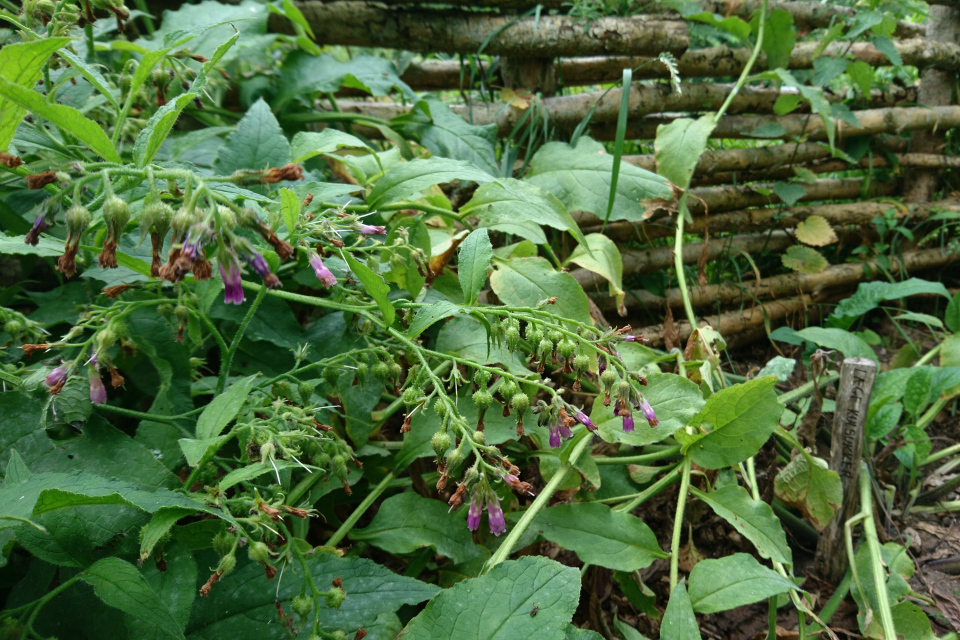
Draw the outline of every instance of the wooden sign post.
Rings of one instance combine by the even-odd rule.
[[[815,558],[815,572],[824,579],[836,583],[841,580],[848,566],[844,540],[844,523],[859,511],[859,486],[860,464],[863,452],[864,428],[870,396],[877,372],[877,363],[865,358],[846,358],[842,364],[833,423],[830,462],[830,468],[839,474],[843,489],[843,501],[834,518],[820,535]]]

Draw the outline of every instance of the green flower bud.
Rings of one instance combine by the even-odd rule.
[[[228,207],[223,205],[218,205],[217,212],[220,218],[220,221],[224,228],[232,230],[237,226],[237,217],[233,210]]]
[[[282,380],[275,383],[274,384],[271,389],[271,392],[274,397],[288,398],[291,390],[291,386],[289,382],[285,380]]]
[[[522,415],[530,406],[530,400],[526,393],[518,392],[512,396],[511,401],[510,399],[511,406],[518,414]]]
[[[234,569],[236,565],[236,557],[232,554],[225,556],[221,558],[219,565],[218,563],[217,571],[222,573],[224,575],[231,573]]]
[[[325,603],[327,607],[337,609],[340,607],[346,595],[345,591],[339,587],[334,587],[325,594]]]
[[[69,235],[72,237],[78,237],[88,225],[91,217],[88,209],[81,205],[74,205],[68,209],[65,215],[65,219]]]
[[[311,458],[314,464],[319,467],[326,469],[331,462],[331,456],[322,450],[317,453]]]
[[[249,546],[248,551],[248,555],[251,560],[264,564],[269,564],[271,560],[271,553],[269,547],[261,541],[254,541]]]
[[[356,370],[356,376],[359,380],[363,380],[367,377],[368,369],[368,365],[365,363],[358,363]]]
[[[305,594],[296,596],[293,599],[291,607],[295,614],[302,619],[307,618],[311,613],[313,606],[313,599]]]
[[[541,358],[545,358],[552,352],[553,348],[553,342],[546,338],[544,338],[538,343],[537,350],[538,354]]]
[[[500,386],[500,392],[502,396],[508,403],[511,399],[519,390],[517,383],[512,380],[505,380]]]
[[[129,206],[126,201],[119,197],[114,195],[107,198],[103,204],[102,209],[103,218],[106,224],[114,229],[119,233],[123,231],[130,218],[130,213]]]
[[[563,334],[557,329],[553,329],[547,333],[547,337],[555,344],[559,342],[563,338]]]
[[[212,539],[212,545],[215,552],[222,557],[228,555],[233,548],[235,537],[227,531],[221,531]]]
[[[325,382],[332,387],[336,388],[338,381],[340,371],[337,367],[331,366],[327,366],[323,371],[322,376]]]
[[[394,380],[399,380],[401,373],[401,368],[399,364],[393,361],[388,364],[390,371],[390,378]]]
[[[616,382],[618,377],[616,373],[613,369],[608,367],[600,376],[600,380],[605,390],[610,390],[615,382]]]
[[[162,304],[157,306],[157,313],[163,316],[167,316],[172,313],[174,309],[173,305],[167,304]]]
[[[261,461],[265,461],[273,459],[276,451],[276,448],[272,441],[268,441],[260,447],[260,455]]]
[[[629,383],[625,380],[621,380],[617,386],[617,393],[618,397],[626,399],[629,397],[631,389]]]
[[[308,381],[302,381],[298,386],[298,392],[300,396],[302,403],[305,404],[309,402],[315,391],[315,385]]]
[[[474,380],[478,385],[482,387],[486,386],[489,381],[491,377],[490,372],[483,369],[476,369],[474,376]]]
[[[577,373],[582,373],[586,371],[589,367],[590,359],[587,355],[583,354],[579,354],[574,358],[573,365],[574,368]]]
[[[543,331],[537,326],[531,323],[526,325],[525,337],[528,342],[533,345],[537,345],[544,337]]]
[[[431,440],[431,446],[438,457],[442,457],[451,444],[451,439],[448,433],[444,431],[437,431],[433,436]]]
[[[160,201],[154,201],[144,207],[139,219],[139,226],[142,237],[146,237],[147,233],[156,232],[161,238],[165,237],[170,228],[174,213],[172,207],[164,202]]]
[[[411,407],[417,404],[423,396],[423,392],[421,388],[415,385],[406,388],[403,393],[402,400],[407,407]]]
[[[473,394],[473,400],[476,406],[482,411],[486,410],[491,406],[493,399],[492,395],[485,389],[481,389]]]
[[[182,321],[188,321],[190,314],[190,309],[183,305],[177,305],[174,311],[177,318]]]
[[[473,431],[472,436],[473,440],[479,444],[485,444],[485,436],[483,431]]]
[[[6,322],[4,326],[4,330],[11,336],[18,336],[22,332],[24,328],[24,324],[18,319],[11,319]]]
[[[568,338],[563,338],[557,345],[557,349],[558,353],[562,358],[566,359],[570,357],[574,353],[576,346],[574,342]]]
[[[371,368],[371,373],[373,377],[383,384],[386,384],[390,376],[390,369],[388,364],[383,361],[379,361]]]
[[[507,346],[510,351],[514,351],[519,343],[520,335],[519,330],[514,327],[509,327],[505,333],[505,338]]]
[[[463,460],[463,455],[459,449],[454,449],[450,451],[447,457],[447,466],[449,473],[456,469]]]
[[[331,470],[341,481],[346,479],[348,472],[346,464],[346,458],[342,455],[338,454],[333,457],[331,461]]]
[[[435,401],[433,407],[434,411],[439,418],[443,419],[447,414],[448,408],[446,403],[442,399],[438,397]]]

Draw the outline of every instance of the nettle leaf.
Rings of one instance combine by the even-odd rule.
[[[68,50],[62,50],[57,54],[85,77],[96,90],[108,100],[115,109],[119,109],[120,107],[107,82],[103,76],[97,68],[89,64]]]
[[[494,567],[485,575],[463,581],[442,592],[427,604],[426,608],[409,623],[404,638],[408,640],[434,640],[438,638],[456,638],[460,640],[484,640],[498,638],[562,638],[577,607],[580,595],[579,571],[543,557],[528,556],[515,561],[504,562]],[[537,616],[531,616],[529,611],[538,606]]]
[[[458,277],[464,297],[465,304],[471,306],[476,303],[478,295],[486,282],[488,272],[493,254],[492,246],[486,229],[481,228],[471,232],[460,246],[458,265]]]
[[[431,186],[456,180],[476,182],[480,184],[494,180],[491,175],[469,162],[438,157],[434,156],[426,159],[418,158],[408,162],[396,164],[377,179],[367,199],[371,210],[387,204],[408,198]]]
[[[760,601],[796,588],[793,582],[769,568],[762,566],[752,555],[737,553],[718,559],[710,559],[702,560],[696,564],[690,574],[690,585],[689,596],[694,611],[701,613],[715,613]]]
[[[491,278],[491,287],[503,303],[509,306],[533,307],[553,297],[557,298],[556,303],[549,308],[561,317],[592,324],[587,297],[577,281],[570,274],[555,271],[548,261],[542,258],[512,258],[508,260],[494,259],[495,270]]]
[[[823,348],[839,350],[845,357],[862,357],[877,361],[877,356],[871,347],[860,337],[841,329],[818,327],[808,327],[794,333],[799,337],[814,343]]]
[[[141,564],[150,557],[155,547],[181,518],[194,514],[193,510],[177,507],[165,507],[156,511],[150,521],[140,529],[141,546],[139,560]]]
[[[534,233],[540,234],[535,237],[529,237],[529,233],[521,232],[514,233],[538,244],[544,244],[546,239],[537,225],[542,225],[569,232],[582,244],[586,241],[581,231],[560,200],[551,193],[533,184],[509,178],[500,178],[495,181],[480,185],[469,202],[460,208],[461,215],[466,216],[476,215],[484,225],[498,230],[510,232],[506,226],[521,223],[533,223]]]
[[[198,94],[191,92],[180,95],[156,111],[151,117],[146,126],[138,135],[134,147],[134,157],[138,167],[144,167],[151,162],[179,117],[182,111]]]
[[[141,574],[149,586],[157,595],[163,607],[173,617],[182,633],[186,627],[197,591],[198,566],[191,552],[181,544],[168,544],[164,548],[164,558],[167,564],[164,572],[153,563],[147,564],[140,569]],[[150,620],[134,615],[126,615],[126,624],[132,637],[145,640],[152,640],[164,637],[162,630],[152,626]]]
[[[69,42],[70,38],[61,37],[41,39],[29,42],[7,44],[0,49],[0,78],[14,84],[32,89],[41,76],[43,67],[53,53]],[[0,96],[0,151],[6,151],[14,137],[18,127],[25,115],[26,110],[16,102]]]
[[[658,173],[666,178],[682,190],[688,188],[698,162],[707,145],[710,135],[718,124],[713,114],[702,116],[698,119],[680,118],[667,125],[658,125],[655,143],[655,154]]]
[[[467,161],[495,176],[499,175],[495,149],[497,138],[497,125],[493,123],[481,126],[469,124],[460,116],[454,113],[442,102],[434,97],[428,97],[416,103],[410,113],[394,118],[391,123],[403,132],[414,137],[435,156]]]
[[[854,294],[839,303],[829,318],[830,324],[835,327],[848,328],[855,321],[878,306],[881,302],[898,299],[919,294],[931,294],[938,295],[951,299],[950,294],[942,283],[928,281],[917,278],[911,278],[900,282],[871,282],[861,283]]]
[[[79,574],[81,579],[92,586],[96,595],[108,605],[139,619],[158,630],[160,638],[184,638],[181,628],[170,612],[134,565],[115,557],[109,557],[101,560]]]
[[[681,376],[670,373],[651,373],[647,375],[648,383],[643,389],[644,396],[656,412],[661,423],[656,427],[645,426],[640,413],[634,416],[639,425],[634,432],[626,433],[622,431],[622,418],[614,415],[611,407],[604,407],[602,403],[594,403],[591,418],[598,428],[599,434],[605,441],[616,443],[620,442],[634,446],[643,446],[665,440],[687,424],[703,407],[705,402],[698,386],[693,382]]]
[[[33,89],[21,86],[0,77],[0,96],[40,117],[45,118],[58,127],[68,131],[77,139],[105,160],[120,163],[120,157],[111,140],[100,126],[73,107],[47,102],[42,95]]]
[[[230,574],[230,579],[214,587],[209,596],[196,600],[187,629],[188,638],[213,640],[256,637],[260,640],[278,640],[288,638],[289,634],[283,626],[277,623],[277,601],[287,612],[291,611],[292,598],[300,594],[302,579],[267,580],[261,564],[249,560],[243,552],[238,554],[236,570]],[[418,604],[436,595],[441,590],[433,585],[400,575],[370,560],[350,556],[342,558],[318,551],[307,556],[309,569],[316,584],[326,587],[336,578],[341,578],[346,596],[339,609],[326,607],[321,599],[319,614],[325,628],[354,630],[373,625],[381,614],[394,612],[405,604]],[[216,564],[216,556],[200,559],[200,563]]]
[[[436,322],[442,319],[455,315],[460,312],[462,308],[460,306],[445,300],[441,300],[423,308],[419,309],[414,319],[411,323],[407,333],[409,338],[415,338]]]
[[[702,638],[689,595],[682,581],[672,590],[661,624],[661,640],[698,640]]]
[[[820,273],[830,265],[827,261],[818,251],[809,247],[799,245],[795,245],[788,248],[786,252],[781,256],[781,260],[784,266],[799,273],[808,274],[813,274]]]
[[[377,274],[369,267],[359,262],[349,254],[344,254],[347,264],[363,285],[368,294],[373,298],[384,317],[387,326],[392,325],[396,315],[394,308],[388,297],[390,289],[381,276]]]
[[[736,530],[753,543],[761,557],[788,565],[792,564],[792,553],[787,543],[785,531],[769,504],[753,499],[746,489],[738,485],[730,485],[707,493],[691,488],[693,495],[705,502],[720,516],[733,526]]]
[[[459,564],[485,556],[485,550],[474,543],[471,534],[462,517],[451,512],[445,502],[425,498],[409,491],[392,497],[383,502],[370,525],[361,529],[352,529],[349,535],[351,539],[365,541],[390,553],[399,554],[413,553],[427,546],[433,547],[437,553],[448,557]]]
[[[196,435],[198,439],[214,438],[220,435],[228,424],[236,418],[249,395],[259,374],[255,374],[235,382],[206,406],[198,419],[196,429]]]
[[[778,181],[774,184],[773,191],[779,197],[781,201],[790,207],[806,195],[806,188],[801,184]]]
[[[571,262],[600,275],[608,280],[610,296],[616,298],[621,315],[627,315],[623,304],[625,297],[622,281],[622,256],[615,242],[605,235],[600,233],[593,233],[585,237],[585,242],[574,249],[567,261]]]
[[[670,557],[659,548],[655,534],[645,523],[631,514],[612,511],[608,506],[594,502],[582,502],[547,508],[538,513],[531,526],[548,540],[575,552],[583,562],[617,570],[629,572],[648,567],[655,559]]]
[[[294,135],[291,144],[291,163],[301,163],[313,157],[333,152],[341,148],[349,148],[368,149],[367,145],[357,137],[335,129],[327,128],[320,132],[299,132]]]
[[[218,174],[228,175],[240,170],[259,170],[283,166],[290,161],[290,146],[278,122],[265,101],[261,98],[254,103],[239,122],[235,131],[229,134],[218,154],[214,167]]]
[[[767,57],[768,68],[773,69],[780,67],[785,68],[789,66],[790,56],[796,42],[797,32],[792,14],[783,9],[773,9],[766,18],[762,48]],[[752,23],[754,33],[758,32],[759,18],[755,16]]]
[[[606,212],[609,199],[614,159],[599,142],[582,136],[575,148],[563,142],[549,142],[539,149],[531,161],[530,168],[524,181],[551,192],[564,204],[568,211],[582,210],[603,218]],[[627,164],[621,164],[613,209],[609,220],[643,221],[645,209],[639,201],[654,198],[672,199],[672,192],[665,178],[635,166]]]
[[[751,28],[749,24],[743,20],[735,16],[723,17],[707,11],[685,16],[686,19],[705,23],[732,34],[740,40],[746,41],[751,33]]]
[[[690,455],[694,463],[706,469],[718,469],[737,464],[756,454],[778,425],[782,409],[774,390],[775,376],[756,379],[718,391],[707,399],[705,406],[690,422],[690,426],[697,427],[697,432],[692,435],[679,430],[674,436],[683,444],[685,454]]]
[[[833,518],[842,503],[842,484],[838,474],[828,468],[826,461],[806,454],[796,455],[775,477],[774,486],[775,495],[783,502],[800,510],[808,521],[819,531],[823,531]]]
[[[809,217],[798,224],[796,230],[796,235],[797,239],[806,244],[816,246],[825,246],[837,242],[838,238],[832,227],[824,217],[815,215]]]

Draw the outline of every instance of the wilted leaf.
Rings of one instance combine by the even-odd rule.
[[[774,494],[783,502],[800,510],[807,519],[818,531],[822,531],[831,521],[842,502],[842,484],[837,473],[828,469],[826,461],[804,454],[797,456],[777,474],[774,483]]]
[[[814,246],[825,246],[834,243],[838,240],[837,236],[833,229],[827,220],[821,216],[815,215],[807,218],[798,224],[796,230],[796,235],[797,239],[806,244]]]
[[[781,258],[781,260],[784,266],[794,271],[805,274],[816,274],[822,272],[829,264],[825,258],[817,251],[809,247],[798,245],[790,246]]]

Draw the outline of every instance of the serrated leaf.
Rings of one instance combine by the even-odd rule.
[[[469,124],[460,116],[454,113],[441,101],[433,97],[428,97],[414,105],[410,113],[394,119],[391,123],[406,134],[411,135],[436,156],[470,162],[494,176],[499,175],[495,150],[497,139],[497,125],[493,123],[481,126]]]
[[[80,58],[68,50],[64,50],[59,51],[58,55],[81,73],[96,90],[108,100],[115,109],[119,109],[119,106],[109,87],[108,83],[98,69]]]
[[[717,123],[714,115],[705,115],[696,120],[685,118],[679,118],[667,125],[658,125],[655,143],[655,153],[658,173],[666,178],[681,189],[687,189],[699,160]]]
[[[931,294],[938,295],[951,299],[950,294],[942,283],[928,281],[917,278],[912,278],[899,282],[861,282],[853,295],[839,303],[830,317],[830,325],[845,328],[851,326],[853,322],[878,306],[881,302],[898,299],[919,294]],[[950,318],[950,308],[948,304],[947,317]]]
[[[608,280],[610,296],[616,298],[618,307],[622,307],[625,296],[622,281],[622,256],[615,242],[604,234],[594,233],[585,237],[585,242],[574,249],[568,260],[603,277]]]
[[[806,195],[806,188],[801,184],[778,181],[774,184],[773,191],[779,197],[781,201],[790,206],[794,204]]]
[[[410,338],[415,338],[436,322],[442,319],[455,315],[461,311],[461,307],[445,300],[441,300],[419,310],[411,323],[407,333]]]
[[[694,463],[706,469],[718,469],[737,464],[756,454],[778,425],[782,408],[773,387],[777,379],[771,376],[756,379],[720,390],[708,398],[704,407],[689,423],[698,430],[693,435],[680,431],[674,435],[683,445],[685,453],[691,457]]]
[[[825,258],[817,251],[809,247],[798,245],[793,245],[786,250],[781,259],[784,266],[794,271],[805,274],[814,274],[822,272],[829,264]]]
[[[435,640],[439,638],[456,638],[460,640],[492,640],[496,638],[562,638],[577,606],[580,593],[580,580],[578,571],[543,557],[528,556],[515,561],[508,561],[495,566],[485,575],[460,582],[431,600],[425,609],[410,622],[404,636],[405,640]],[[538,608],[536,616],[529,615],[535,604]]]
[[[842,501],[842,484],[837,473],[828,469],[827,463],[821,459],[803,454],[795,456],[775,477],[774,486],[775,495],[786,504],[798,508],[813,526],[819,531],[823,531],[833,518]]]
[[[280,193],[281,209],[280,207],[281,215],[290,235],[294,232],[301,213],[301,204],[297,194],[287,188],[281,188]]]
[[[41,94],[30,88],[23,87],[0,77],[0,95],[13,103],[67,131],[105,160],[119,163],[121,160],[111,140],[97,123],[87,118],[75,108],[59,104],[48,103]]]
[[[187,104],[197,97],[196,93],[192,92],[180,95],[156,111],[151,117],[146,126],[138,135],[134,147],[134,157],[138,167],[144,167],[151,162]]]
[[[793,582],[761,564],[752,556],[741,552],[718,559],[705,559],[697,563],[691,572],[689,596],[694,611],[701,613],[713,613],[730,609],[760,601],[796,588]]]
[[[461,245],[459,252],[458,269],[458,277],[464,297],[465,304],[470,306],[476,303],[478,295],[486,282],[488,272],[493,254],[492,246],[486,229],[480,228],[471,232]]]
[[[150,521],[140,529],[141,546],[139,559],[141,563],[148,559],[159,542],[181,518],[194,514],[194,510],[177,507],[165,507],[156,511]]]
[[[359,89],[375,96],[387,96],[395,87],[407,96],[416,99],[416,95],[398,76],[397,68],[391,61],[383,57],[367,54],[356,55],[350,61],[342,62],[327,53],[315,56],[305,51],[293,51],[283,62],[280,82],[281,94],[278,101],[281,105],[289,100],[301,97],[307,98],[315,92],[332,93],[343,87]]]
[[[462,518],[451,512],[445,502],[425,498],[415,493],[407,492],[389,498],[382,503],[372,522],[362,529],[353,529],[349,534],[351,539],[365,541],[390,553],[399,554],[413,553],[426,546],[433,547],[437,553],[448,557],[458,564],[485,556],[485,551],[473,542],[472,535]]]
[[[796,228],[796,235],[797,239],[806,244],[819,247],[828,245],[837,242],[838,238],[830,223],[822,216],[814,215],[807,218],[799,223]]]
[[[115,557],[109,557],[101,560],[79,574],[81,579],[92,586],[96,595],[108,605],[146,622],[161,632],[160,637],[175,638],[184,638],[180,626],[137,570],[133,565]]]
[[[291,144],[291,163],[301,163],[315,156],[333,152],[340,148],[351,148],[368,149],[367,145],[357,137],[335,129],[327,128],[320,132],[299,132],[294,135]]]
[[[613,511],[605,505],[594,502],[581,502],[547,508],[538,513],[531,526],[547,539],[566,549],[576,552],[583,562],[608,568],[628,572],[646,568],[656,559],[670,557],[660,549],[653,531],[640,519],[627,513]]]
[[[228,175],[240,170],[257,170],[280,167],[290,162],[290,146],[277,120],[267,104],[261,98],[251,106],[238,124],[236,130],[229,135],[220,150],[214,165],[216,172],[222,175]]]
[[[492,176],[469,162],[436,157],[423,159],[419,158],[411,161],[395,165],[378,178],[366,200],[371,210],[412,196],[431,186],[456,180],[471,181],[480,184],[494,180]]]
[[[0,48],[0,79],[31,89],[41,77],[42,69],[53,53],[69,42],[70,38],[60,37],[40,39],[30,42],[10,43]],[[13,139],[17,129],[25,114],[25,108],[0,96],[0,152],[5,152]]]
[[[661,634],[661,640],[698,640],[702,639],[689,595],[682,581],[672,590],[663,617],[660,630]]]
[[[558,198],[569,211],[580,210],[590,212],[602,218],[606,214],[609,198],[614,158],[604,150],[603,144],[586,137],[581,137],[575,148],[563,142],[549,142],[539,149],[531,161],[530,169],[524,181],[548,191]],[[643,200],[655,198],[672,199],[672,192],[664,177],[629,164],[621,164],[613,209],[609,220],[643,221],[645,208],[639,203]]]
[[[255,374],[242,379],[234,383],[221,394],[215,397],[204,409],[197,420],[196,434],[197,438],[202,439],[214,438],[220,435],[229,422],[236,418],[239,412],[250,393],[259,374]]]
[[[762,48],[767,57],[768,68],[773,69],[780,67],[785,68],[789,65],[790,55],[796,43],[797,32],[792,14],[783,9],[773,9],[766,18]],[[758,18],[754,17],[752,24],[753,30],[756,34],[758,28]]]
[[[165,571],[161,571],[155,562],[148,564],[141,569],[141,574],[151,588],[158,596],[163,606],[171,615],[182,631],[186,627],[194,601],[197,596],[197,581],[198,567],[190,550],[178,543],[166,543],[164,549]],[[148,620],[134,616],[126,615],[126,625],[132,637],[144,640],[153,640],[164,637],[160,630],[152,626]]]
[[[495,270],[491,278],[491,287],[503,303],[510,306],[534,306],[553,297],[557,298],[556,303],[550,307],[551,311],[564,318],[592,324],[587,298],[579,284],[570,274],[556,271],[544,258],[512,258],[508,260],[494,260]]]
[[[501,178],[479,186],[470,201],[459,209],[462,216],[476,215],[485,225],[506,231],[503,225],[530,223],[547,226],[563,231],[569,231],[581,244],[585,241],[581,231],[562,203],[551,193],[535,185],[510,178]],[[526,233],[515,233],[542,245],[546,240],[538,228],[542,240],[531,238]]]
[[[396,315],[394,308],[388,297],[390,287],[384,282],[383,278],[367,266],[359,262],[349,254],[343,254],[351,270],[357,277],[367,292],[375,302],[382,313],[387,326],[392,325]]]
[[[792,554],[787,542],[785,532],[770,505],[753,499],[743,486],[730,485],[707,493],[691,487],[693,495],[705,502],[720,516],[733,526],[736,530],[753,543],[761,557],[788,565],[792,565]]]
[[[877,361],[877,356],[871,347],[861,338],[841,329],[820,327],[809,327],[796,332],[797,336],[814,343],[823,348],[839,350],[846,357],[862,357]]]

